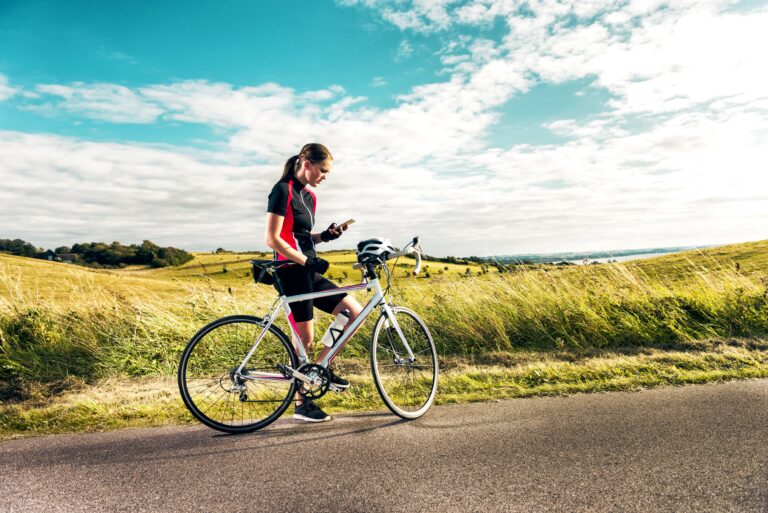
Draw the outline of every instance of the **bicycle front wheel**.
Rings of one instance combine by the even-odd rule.
[[[297,357],[289,339],[277,328],[273,326],[266,330],[258,317],[238,315],[219,319],[207,325],[192,337],[182,355],[178,371],[179,388],[184,402],[191,413],[202,423],[214,429],[229,433],[241,433],[250,432],[264,427],[275,420],[287,409],[296,391],[296,386],[291,379],[285,378],[280,371],[281,364],[297,368]],[[258,346],[241,371],[237,371],[256,342]]]
[[[425,414],[434,400],[437,391],[438,371],[438,361],[434,343],[427,327],[420,317],[409,309],[401,307],[392,307],[394,318],[411,350],[414,358],[410,359],[405,345],[394,325],[383,311],[374,328],[371,345],[371,364],[375,384],[384,402],[393,413],[405,419],[415,419]]]

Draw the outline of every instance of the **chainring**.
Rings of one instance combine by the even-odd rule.
[[[315,363],[307,363],[296,369],[301,373],[311,378],[316,382],[312,384],[297,380],[299,386],[298,391],[301,396],[308,399],[318,399],[328,392],[330,384],[330,375],[327,369]]]

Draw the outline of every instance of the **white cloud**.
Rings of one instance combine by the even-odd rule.
[[[768,118],[751,113],[735,111],[718,116],[692,113],[671,119],[645,132],[607,135],[598,129],[599,137],[588,133],[564,145],[522,146],[506,150],[491,150],[472,159],[497,173],[493,182],[507,189],[513,207],[508,209],[510,232],[523,241],[541,240],[538,250],[583,249],[691,244],[764,238],[766,234],[761,224],[768,214],[768,177],[761,168],[768,157],[768,147],[765,143]],[[554,191],[540,190],[540,182],[564,180],[568,186]],[[573,126],[572,121],[564,121],[559,127]]]
[[[47,247],[88,240],[136,242],[148,238],[156,242],[194,249],[208,249],[219,246],[234,248],[264,248],[263,240],[266,200],[269,191],[280,175],[280,165],[236,166],[210,162],[225,160],[221,155],[200,155],[143,146],[92,142],[48,135],[0,132],[0,180],[5,185],[0,192],[0,218],[9,222],[1,227],[5,237],[19,237]],[[421,204],[422,193],[435,178],[432,173],[418,168],[402,169],[378,160],[370,160],[360,167],[348,164],[351,159],[343,155],[330,181],[334,185],[319,191],[320,200],[319,227],[352,216],[357,219],[358,237],[375,232],[402,241],[425,226],[436,210],[434,203]],[[437,194],[450,184],[429,186],[430,194]],[[414,187],[405,194],[401,185],[406,178]],[[351,235],[343,241],[347,247],[354,243]]]
[[[261,200],[246,192],[255,189],[254,184],[271,170],[255,166],[241,167],[207,164],[199,157],[180,152],[140,146],[109,143],[97,143],[48,135],[0,132],[0,179],[3,185],[0,195],[0,218],[7,221],[1,228],[6,236],[19,237],[41,245],[52,246],[56,244],[95,240],[137,242],[149,237],[156,242],[190,248],[208,249],[209,245],[247,241],[255,247],[255,212],[262,209]],[[227,234],[221,237],[223,226]]]
[[[70,85],[59,85],[55,84],[39,85],[37,89],[38,93],[61,98],[57,103],[51,103],[29,107],[48,113],[55,113],[58,109],[81,114],[85,116],[100,120],[121,123],[149,123],[154,121],[163,113],[163,109],[152,102],[140,97],[136,92],[127,87],[115,84],[102,83],[88,84],[78,82]]]
[[[359,5],[378,10],[385,20],[396,26],[401,30],[431,31],[446,29],[452,22],[448,9],[452,4],[456,4],[458,0],[409,0],[394,2],[387,0],[337,0],[338,4],[346,6]]]
[[[0,102],[10,98],[19,92],[18,89],[11,86],[10,85],[5,75],[0,74]]]
[[[396,51],[395,56],[395,61],[402,61],[408,59],[413,53],[413,48],[411,44],[408,40],[402,40],[399,45]]]
[[[594,67],[599,73],[599,83],[618,95],[613,105],[617,113],[656,112],[676,111],[698,106],[723,98],[741,96],[747,101],[768,97],[768,74],[759,63],[762,58],[761,48],[768,46],[768,11],[758,14],[730,14],[694,13],[677,20],[667,19],[652,27],[647,27],[625,48],[612,48],[594,60]]]
[[[534,0],[524,3],[505,0],[476,0],[446,12],[447,19],[439,27],[485,24],[500,16],[506,21],[510,32],[500,44],[485,40],[467,41],[466,36],[453,37],[441,59],[450,72],[471,72],[472,68],[492,60],[515,64],[519,73],[535,75],[539,81],[557,83],[595,76],[595,84],[607,89],[616,97],[612,104],[617,114],[672,112],[699,106],[719,99],[738,95],[749,102],[764,98],[768,89],[768,76],[762,63],[762,48],[768,47],[768,12],[765,8],[745,13],[728,11],[733,2],[722,0],[681,0],[672,4],[658,0],[639,0],[620,2]],[[423,14],[419,8],[412,6],[409,11],[415,16]],[[386,9],[379,3],[369,3],[369,8]],[[590,22],[574,23],[574,19]]]
[[[358,219],[355,230],[331,247],[350,247],[355,239],[377,234],[401,241],[420,233],[431,254],[487,254],[684,244],[755,239],[768,212],[768,179],[760,165],[768,160],[768,149],[763,141],[768,131],[767,118],[742,107],[721,116],[693,113],[666,121],[651,130],[632,134],[598,131],[563,145],[521,146],[434,157],[420,164],[401,163],[381,142],[369,139],[370,147],[350,143],[347,135],[341,134],[336,142],[323,138],[337,157],[331,178],[319,189],[319,226],[350,217]],[[192,249],[264,247],[262,240],[266,195],[280,173],[282,161],[264,165],[230,165],[231,154],[210,155],[186,153],[180,150],[90,142],[58,137],[5,132],[0,135],[0,180],[6,185],[0,193],[0,217],[12,221],[2,232],[51,246],[87,239],[137,241],[145,238]],[[561,130],[582,129],[567,121],[555,125]],[[298,149],[296,143],[282,158]]]
[[[371,81],[370,86],[378,88],[383,87],[387,85],[387,81],[384,77],[380,76],[376,76],[378,77],[374,77]]]

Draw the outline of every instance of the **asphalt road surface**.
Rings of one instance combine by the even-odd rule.
[[[694,512],[715,511],[768,512],[768,380],[755,380],[721,384],[658,389],[639,392],[595,394],[436,407],[418,421],[404,422],[387,413],[337,415],[331,423],[303,425],[286,417],[261,432],[238,436],[225,436],[201,426],[125,430],[96,434],[51,436],[0,443],[0,512],[145,512],[375,511],[522,511]]]

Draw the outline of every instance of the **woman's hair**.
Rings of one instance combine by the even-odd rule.
[[[333,160],[333,157],[329,150],[323,145],[318,143],[311,143],[303,146],[299,153],[291,157],[286,161],[283,172],[282,177],[293,176],[298,168],[302,160],[307,160],[314,164],[315,163],[325,160]]]

